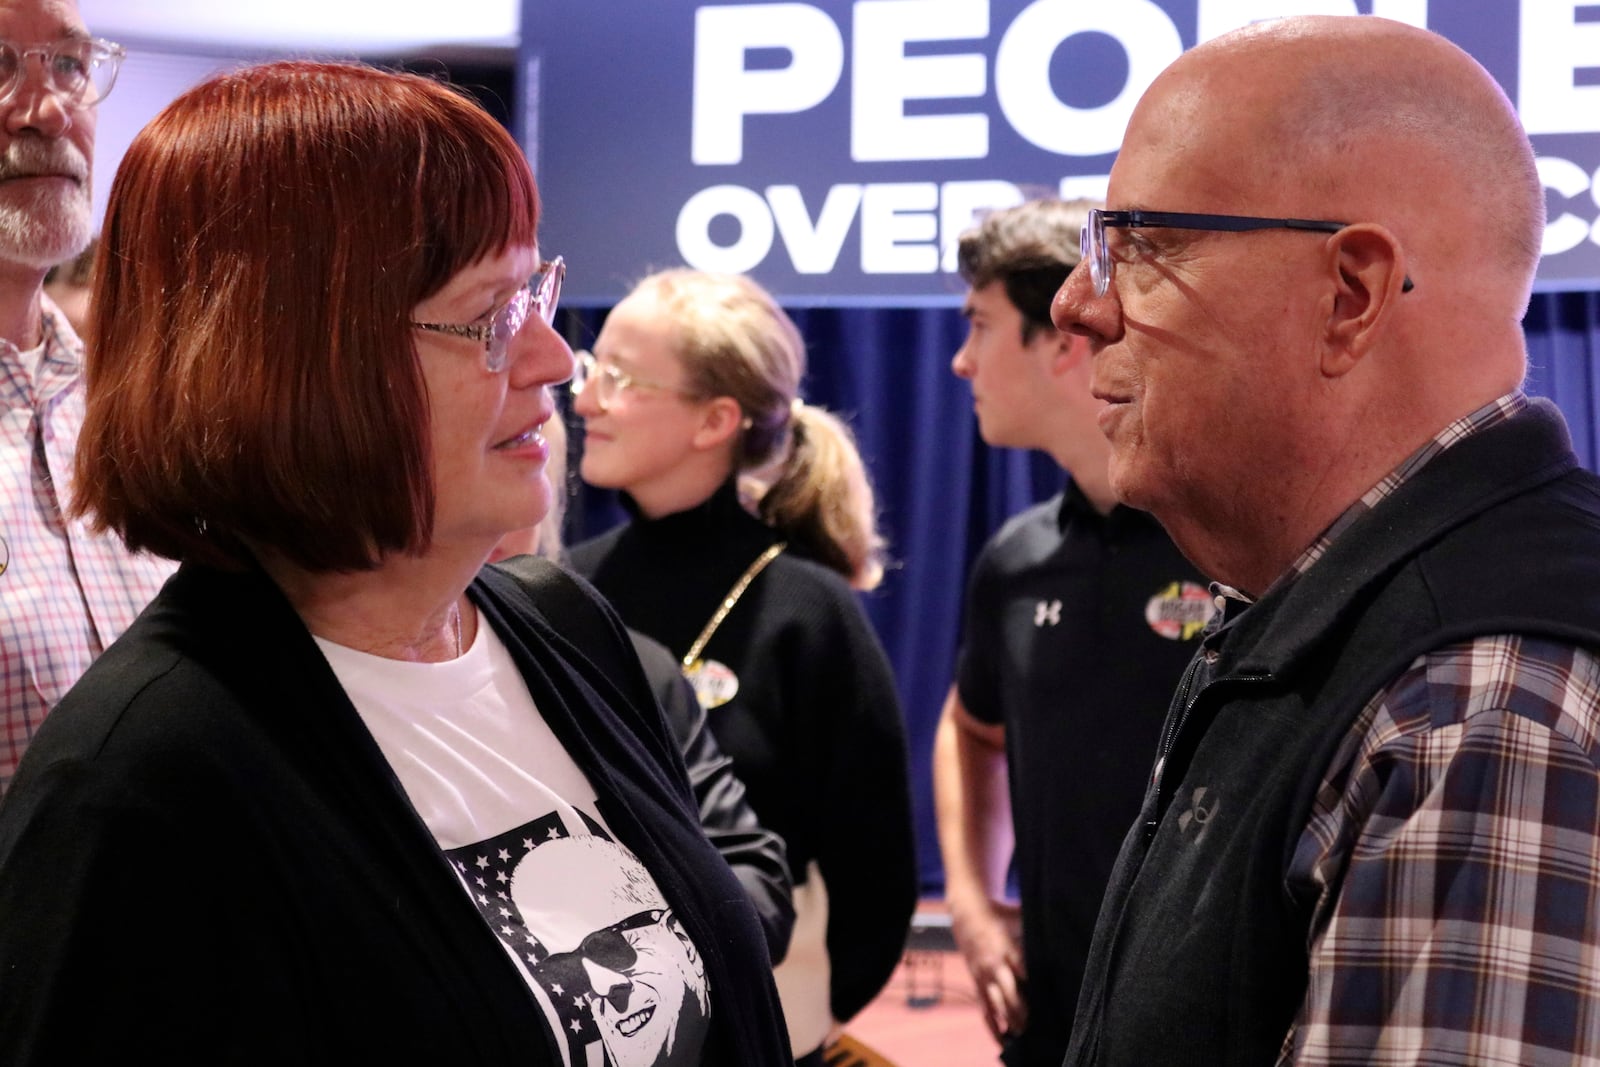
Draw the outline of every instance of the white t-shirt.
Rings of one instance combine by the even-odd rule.
[[[487,624],[479,625],[473,646],[455,661],[421,664],[377,657],[317,638],[318,645],[421,816],[483,916],[517,962],[545,1013],[569,1067],[654,1067],[698,1063],[709,1023],[709,986],[698,951],[668,907],[655,881],[633,853],[614,840],[598,810],[595,790],[540,715],[506,648]]]

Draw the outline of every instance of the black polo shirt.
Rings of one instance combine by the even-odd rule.
[[[1074,485],[1068,491],[1011,518],[980,552],[969,581],[957,681],[962,701],[974,718],[1004,726],[1016,838],[1016,871],[1022,904],[1030,1023],[1019,1048],[1007,1054],[1007,1063],[1059,1065],[1066,1049],[1072,1013],[1101,897],[1124,834],[1137,816],[1169,701],[1213,606],[1205,581],[1148,514],[1120,506],[1102,517]]]

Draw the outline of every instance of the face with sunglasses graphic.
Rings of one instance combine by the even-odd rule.
[[[558,1007],[587,1013],[612,1067],[659,1067],[698,1063],[710,1009],[704,969],[697,950],[638,861],[621,847],[599,838],[562,838],[538,846],[517,866],[510,894],[536,944],[529,970]]]

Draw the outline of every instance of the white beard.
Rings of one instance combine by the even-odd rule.
[[[89,164],[77,147],[67,140],[44,141],[37,138],[17,138],[0,157],[0,260],[46,269],[72,258],[86,247],[91,236],[92,218],[90,199]],[[31,183],[11,183],[6,179],[37,173],[64,174],[76,181],[43,181]]]

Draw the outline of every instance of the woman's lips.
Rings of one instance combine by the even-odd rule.
[[[542,421],[529,427],[522,432],[500,442],[493,446],[496,450],[509,451],[535,447],[544,448],[546,443],[541,431]]]

